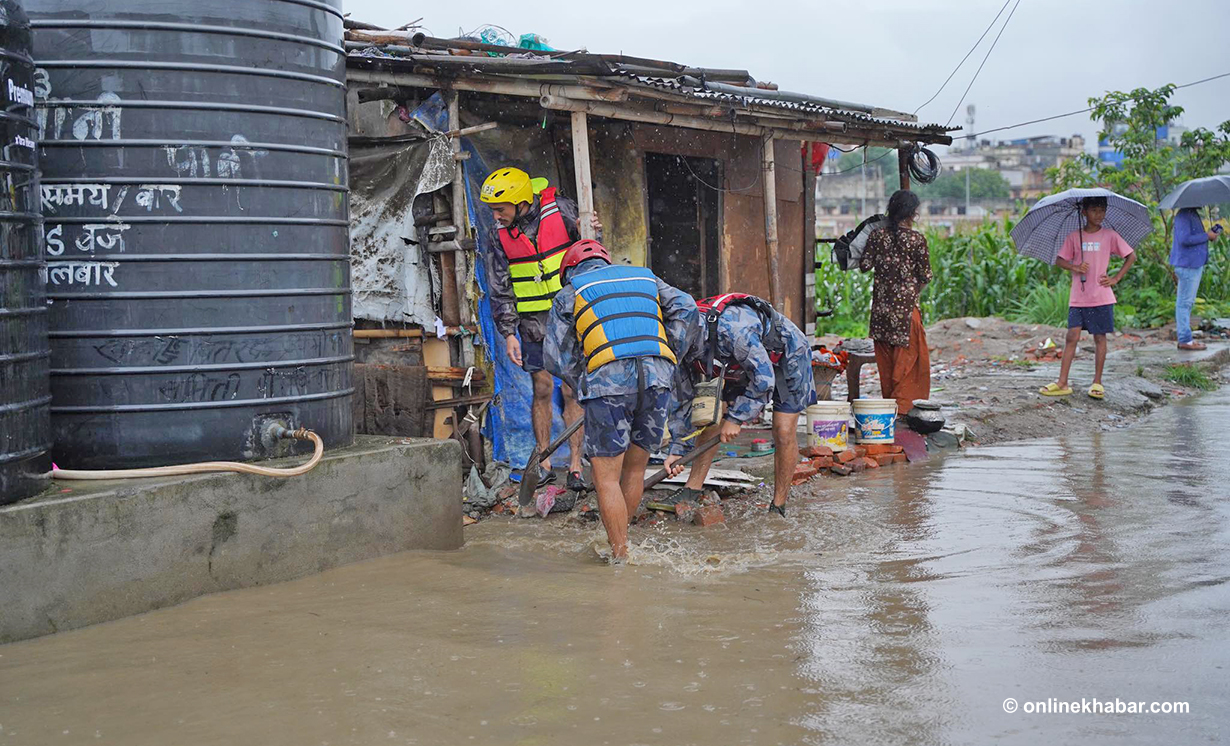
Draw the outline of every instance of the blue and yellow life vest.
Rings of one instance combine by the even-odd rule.
[[[613,360],[655,356],[663,357],[675,363],[677,359],[669,346],[662,317],[656,278],[651,272],[643,268],[611,265],[587,272],[576,280],[574,307],[575,328],[587,361],[587,369],[590,373]]]

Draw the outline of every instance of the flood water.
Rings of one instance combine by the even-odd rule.
[[[967,744],[1220,743],[1230,737],[1230,464],[1224,446],[1230,391],[1167,408],[1129,430],[975,449],[940,462],[887,469],[852,481],[820,480],[794,496],[788,520],[767,520],[753,500],[727,501],[728,526],[705,529],[667,525],[633,532],[632,565],[612,568],[595,560],[602,533],[569,521],[488,520],[468,530],[463,551],[400,554],[280,585],[211,596],[138,617],[0,648],[0,744],[672,744]],[[1187,714],[1025,714],[1025,704],[1055,699],[1189,704]],[[1023,709],[1004,712],[1007,697]]]

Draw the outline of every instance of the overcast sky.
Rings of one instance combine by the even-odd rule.
[[[622,0],[615,2],[497,2],[474,0],[450,3],[406,3],[383,0],[345,0],[345,10],[352,18],[394,28],[423,16],[422,25],[435,36],[453,37],[485,24],[500,25],[515,34],[538,33],[556,48],[642,56],[700,66],[748,69],[758,80],[775,82],[783,89],[909,111],[929,99],[1002,7],[1004,0],[874,0],[850,1]],[[1022,0],[965,101],[977,105],[975,130],[980,131],[1086,107],[1088,98],[1106,91],[1185,83],[1230,71],[1230,0]],[[1173,102],[1186,108],[1184,125],[1212,127],[1230,118],[1230,77],[1176,92]],[[946,122],[1011,8],[1012,4],[940,96],[918,114],[926,121]],[[989,135],[1002,140],[1037,135],[1082,133],[1092,142],[1097,129],[1086,114]],[[964,103],[952,121],[964,126]]]

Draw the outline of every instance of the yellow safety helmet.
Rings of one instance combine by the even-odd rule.
[[[485,203],[509,203],[513,204],[532,203],[535,194],[540,193],[548,184],[548,180],[541,178],[532,178],[525,172],[515,167],[507,167],[496,170],[487,177],[480,190],[480,200]]]

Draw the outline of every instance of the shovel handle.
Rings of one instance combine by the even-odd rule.
[[[538,454],[538,459],[534,466],[537,466],[544,459],[551,455],[581,427],[584,421],[584,416],[581,416],[564,430],[559,437],[548,445],[545,450]]]
[[[720,441],[720,436],[717,436],[699,445],[688,454],[683,457],[678,463],[680,465],[685,465],[690,463],[703,453],[718,445]],[[645,481],[643,489],[647,490],[652,488],[669,476],[668,472],[663,468],[651,476]]]

